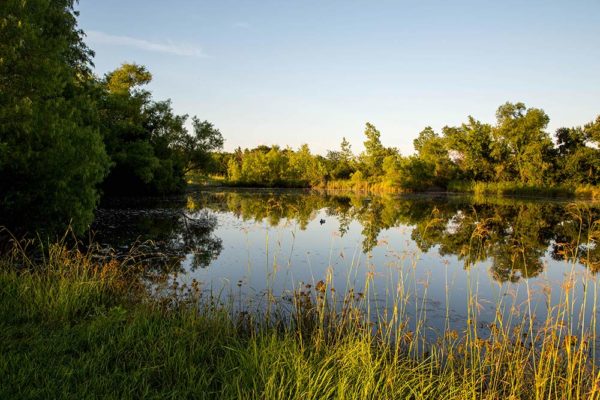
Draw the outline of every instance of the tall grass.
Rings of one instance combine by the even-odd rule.
[[[428,338],[426,306],[427,284],[416,279],[416,259],[399,255],[401,263],[390,265],[384,307],[376,298],[374,271],[368,267],[362,286],[353,287],[359,260],[352,260],[345,290],[334,287],[332,271],[314,282],[294,288],[289,311],[275,308],[268,319],[250,310],[238,310],[203,292],[196,283],[187,288],[178,286],[162,296],[150,297],[144,287],[144,267],[130,260],[118,262],[56,244],[43,249],[43,257],[32,260],[15,241],[14,250],[0,259],[0,398],[132,398],[383,399],[411,398],[452,399],[600,399],[600,375],[595,358],[598,286],[596,276],[575,274],[575,261],[569,263],[559,301],[550,301],[554,294],[547,288],[546,320],[537,322],[529,284],[524,305],[501,292],[488,333],[483,335],[479,318],[480,300],[476,281],[469,276],[467,321],[463,330],[451,330],[449,322],[434,342]],[[475,253],[487,233],[484,223],[473,233],[469,250]],[[565,248],[566,260],[584,260],[579,247]],[[592,221],[596,229],[581,242],[598,243],[600,221]],[[576,297],[575,285],[583,285],[583,299]],[[475,266],[467,273],[478,274]]]
[[[600,200],[600,187],[598,186],[586,185],[581,185],[583,186],[578,186],[575,190],[575,194],[579,197],[589,198],[592,199],[596,200]]]
[[[575,197],[589,199],[600,199],[600,187],[589,185],[569,185],[565,184],[557,185],[531,185],[514,182],[481,182],[451,181],[448,186],[448,191],[453,192],[459,192],[472,193],[476,195],[509,195],[535,197]]]
[[[325,182],[322,186],[317,188],[318,189],[335,190],[360,192],[381,193],[400,193],[404,190],[394,185],[390,182],[385,181],[379,182],[370,182],[367,180],[356,180],[348,179],[346,180],[332,180]]]
[[[567,185],[533,185],[516,182],[474,182],[454,181],[449,183],[448,187],[448,191],[455,192],[462,192],[473,193],[476,195],[511,195],[535,197],[574,197],[576,194],[574,187]]]
[[[591,185],[570,185],[566,184],[552,185],[535,185],[516,182],[483,182],[461,181],[450,181],[447,186],[446,191],[450,192],[471,193],[482,196],[496,195],[501,196],[550,197],[600,199],[600,187]],[[267,183],[245,182],[232,182],[222,177],[212,177],[202,179],[196,178],[190,179],[189,183],[201,181],[208,185],[217,186],[245,187],[254,188],[310,188],[318,190],[346,191],[372,193],[389,193],[393,194],[414,191],[403,189],[389,181],[379,181],[371,182],[367,180],[354,180],[350,179],[325,181],[317,185],[310,185],[306,182],[282,181]],[[424,187],[415,191],[430,191],[431,188]]]

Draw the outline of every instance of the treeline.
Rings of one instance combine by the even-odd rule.
[[[445,126],[440,133],[427,126],[414,141],[415,155],[404,156],[395,148],[382,145],[380,132],[370,123],[365,124],[365,151],[355,156],[348,141],[344,137],[339,150],[328,151],[326,156],[312,155],[306,144],[297,151],[287,148],[261,146],[250,150],[237,149],[234,153],[222,153],[214,156],[214,171],[225,175],[234,184],[268,186],[315,186],[364,187],[368,186],[411,191],[467,187],[459,182],[479,182],[501,184],[511,183],[520,187],[549,187],[559,185],[600,185],[600,117],[582,127],[561,128],[556,131],[554,141],[546,129],[549,118],[542,109],[528,108],[522,103],[506,103],[498,108],[496,125],[486,124],[471,117],[459,126]]]
[[[94,209],[102,194],[162,194],[180,191],[184,187],[186,171],[203,166],[210,158],[209,152],[222,147],[223,137],[211,123],[192,117],[193,133],[184,127],[188,116],[174,114],[169,100],[157,101],[144,87],[153,77],[145,67],[134,64],[125,64],[100,79],[91,72],[93,52],[84,42],[85,33],[78,28],[74,0],[40,0],[34,1],[4,0],[0,4],[0,225],[16,231],[62,231],[69,223],[78,232],[82,232],[92,222]]]

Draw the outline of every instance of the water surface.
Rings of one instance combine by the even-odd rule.
[[[370,306],[381,312],[401,299],[406,314],[414,322],[425,317],[432,334],[448,328],[461,330],[474,303],[477,309],[478,323],[483,331],[493,321],[498,308],[522,309],[535,315],[538,324],[544,320],[550,307],[564,300],[565,290],[570,291],[576,310],[585,301],[585,311],[569,322],[575,328],[590,321],[597,282],[596,272],[600,267],[599,229],[600,209],[599,203],[528,199],[485,198],[451,195],[419,195],[389,196],[349,194],[329,194],[297,190],[214,190],[195,191],[175,198],[125,200],[115,201],[102,207],[93,228],[96,240],[125,254],[137,242],[145,250],[147,267],[163,271],[182,288],[198,281],[202,290],[233,301],[239,309],[263,308],[272,298],[284,302],[300,290],[314,289],[322,280],[338,294],[353,289],[357,297],[368,294]]]

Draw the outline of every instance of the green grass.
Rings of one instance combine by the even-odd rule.
[[[325,183],[321,188],[322,189],[330,190],[337,191],[335,190],[346,191],[362,192],[379,193],[401,193],[403,190],[389,182],[370,182],[366,180],[360,180],[358,181],[350,179],[346,180],[332,180]]]
[[[195,171],[193,171],[186,174],[185,178],[188,186],[218,186],[222,185],[226,183],[226,179],[224,176],[211,174],[205,174]]]
[[[589,185],[532,185],[515,182],[484,182],[450,181],[446,190],[450,192],[472,193],[479,196],[511,196],[565,198],[600,199],[600,187]],[[351,179],[341,180],[330,180],[312,187],[305,182],[275,182],[267,183],[245,182],[232,182],[222,177],[200,178],[190,179],[190,182],[202,182],[210,186],[222,186],[260,188],[264,187],[273,188],[311,188],[320,190],[344,191],[378,193],[401,193],[406,191],[386,181],[378,182],[370,182],[366,180],[355,181]],[[429,187],[416,191],[429,191]]]
[[[600,186],[584,185],[580,185],[582,186],[578,186],[575,190],[575,195],[579,197],[587,198],[596,200],[596,199],[600,200]]]
[[[453,192],[465,192],[472,193],[476,195],[508,195],[534,197],[576,197],[575,187],[567,185],[532,185],[515,182],[454,182],[448,184],[448,191]]]
[[[529,185],[516,182],[476,182],[454,181],[449,183],[448,187],[448,191],[453,192],[461,192],[472,193],[476,195],[524,196],[531,197],[559,197],[572,198],[574,197],[593,200],[600,199],[600,187],[596,186],[588,185]]]
[[[366,279],[365,296],[357,297],[352,292],[342,295],[340,308],[333,306],[334,293],[330,291],[330,276],[313,287],[296,291],[292,315],[269,320],[250,314],[236,314],[203,296],[197,287],[193,287],[184,295],[149,298],[141,279],[146,272],[130,260],[120,262],[100,260],[89,254],[66,250],[64,245],[56,244],[46,249],[44,259],[33,261],[18,250],[0,259],[0,398],[215,398],[248,399],[551,399],[599,399],[600,376],[589,353],[590,331],[577,335],[559,328],[578,309],[573,309],[569,289],[565,289],[564,299],[539,331],[532,332],[525,317],[522,323],[510,324],[518,315],[497,315],[492,335],[488,338],[478,337],[476,321],[477,298],[473,298],[470,314],[473,319],[464,332],[447,331],[436,343],[424,343],[422,330],[408,331],[403,305],[408,288],[398,285],[398,300],[387,319],[380,317],[373,327],[364,312],[370,281]],[[597,293],[595,278],[589,285],[590,295]],[[587,324],[595,327],[595,318]]]

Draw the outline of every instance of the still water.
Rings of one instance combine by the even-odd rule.
[[[426,320],[432,335],[444,329],[461,329],[474,306],[480,328],[484,331],[499,309],[523,310],[535,316],[536,322],[541,324],[552,307],[565,300],[565,292],[569,293],[576,318],[568,320],[575,330],[582,324],[588,324],[593,316],[597,282],[596,271],[600,269],[600,204],[591,202],[574,202],[526,199],[484,198],[450,195],[371,196],[355,194],[329,194],[297,190],[214,190],[199,190],[176,198],[123,200],[102,206],[93,228],[96,241],[118,253],[127,254],[133,246],[142,250],[147,267],[167,275],[182,288],[198,281],[202,289],[243,309],[260,309],[272,298],[284,303],[293,293],[327,282],[327,291],[346,293],[352,289],[357,296],[367,296],[370,305],[380,313],[398,301],[413,320]]]

